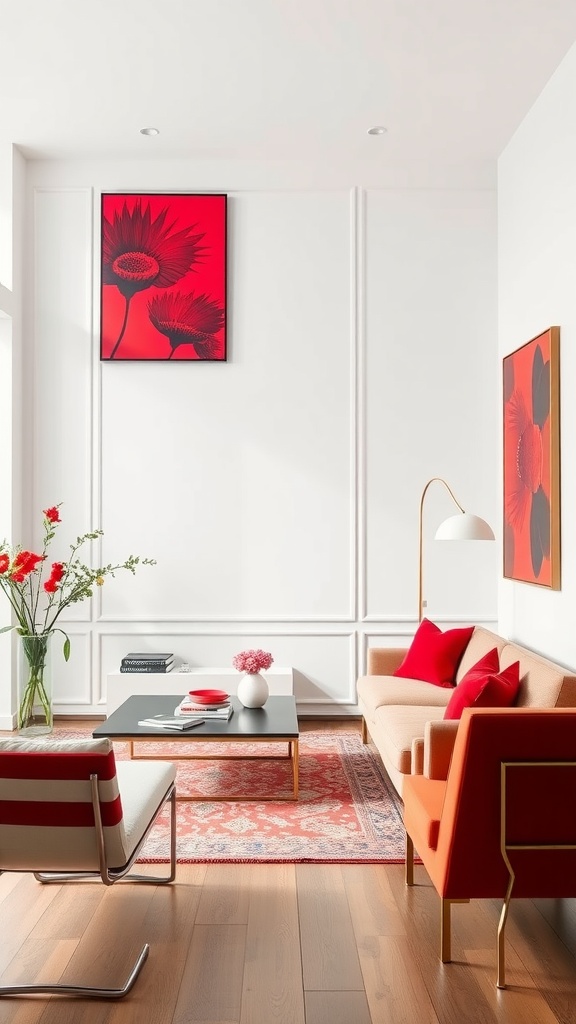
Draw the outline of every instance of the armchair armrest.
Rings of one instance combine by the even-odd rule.
[[[367,656],[367,675],[392,675],[395,670],[400,666],[407,652],[407,648],[369,648]]]
[[[458,720],[428,721],[425,726],[425,732],[423,744],[423,773],[427,778],[445,781],[447,777],[459,723]]]

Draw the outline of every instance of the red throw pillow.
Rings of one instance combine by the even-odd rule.
[[[468,670],[456,687],[446,708],[444,719],[459,719],[464,708],[472,705],[486,685],[489,676],[498,672],[499,666],[498,648],[493,648]]]
[[[453,629],[443,632],[431,621],[424,619],[418,628],[408,651],[402,663],[394,673],[394,676],[422,680],[444,687],[453,687],[459,662],[474,630],[474,626]]]
[[[513,663],[504,670],[495,675],[490,675],[487,685],[474,703],[474,707],[507,707],[512,705],[518,692],[520,684],[519,661]]]
[[[445,710],[444,720],[459,719],[465,707],[507,707],[512,705],[520,686],[519,669],[519,662],[515,662],[501,672],[495,672],[491,666],[498,665],[498,650],[494,648],[470,669],[456,687]]]

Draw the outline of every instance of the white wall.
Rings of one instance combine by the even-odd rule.
[[[446,475],[463,505],[495,522],[497,475],[495,195],[491,190],[412,190],[363,188],[331,173],[329,188],[301,171],[291,188],[289,167],[254,166],[248,176],[222,166],[209,183],[202,166],[152,163],[138,165],[29,163],[28,329],[26,344],[35,371],[27,381],[29,438],[34,455],[28,498],[39,528],[42,507],[63,501],[61,536],[65,543],[94,524],[106,533],[96,561],[114,561],[132,553],[157,557],[158,566],[107,582],[99,603],[76,605],[69,623],[73,658],[58,670],[57,710],[70,713],[104,709],[106,676],[127,649],[142,645],[168,647],[194,665],[228,665],[235,651],[256,644],[271,650],[278,665],[294,665],[301,710],[353,710],[356,682],[369,643],[395,644],[413,633],[416,619],[418,501],[427,478]],[[228,306],[229,356],[228,363],[103,363],[98,358],[99,195],[102,190],[225,190],[229,196]],[[430,615],[444,622],[496,619],[496,545],[436,546],[430,539],[425,552]],[[427,536],[452,509],[446,496],[431,493],[426,519]]]
[[[15,146],[0,146],[0,278],[4,283],[0,285],[0,379],[4,384],[0,412],[0,539],[21,536],[24,525],[22,513],[22,479],[26,473],[22,439],[23,398],[22,391],[22,311],[23,307],[22,294],[23,286],[22,273],[25,209],[25,161]],[[15,656],[16,650],[14,633],[7,632],[0,635],[0,728],[11,728],[14,723],[12,715],[16,697]],[[10,625],[10,607],[7,600],[0,612],[0,626]]]
[[[576,373],[576,139],[573,122],[573,99],[576,92],[576,47],[572,48],[512,139],[499,161],[499,342],[501,358],[551,325],[560,325],[561,541],[561,591],[503,580],[500,589],[500,628],[506,634],[574,668],[576,664],[576,487],[576,405],[572,394]]]
[[[13,239],[14,233],[13,178],[14,147],[7,143],[0,143],[0,281],[1,285],[11,293],[13,286]],[[6,296],[3,296],[3,306],[6,301]]]

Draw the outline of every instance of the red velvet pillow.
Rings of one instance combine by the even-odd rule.
[[[453,687],[459,662],[474,630],[474,626],[453,629],[443,632],[431,621],[424,619],[418,628],[408,651],[402,663],[394,673],[394,676],[422,680],[444,687]]]
[[[507,707],[512,705],[517,695],[520,685],[519,661],[513,663],[504,670],[495,675],[491,675],[485,688],[479,697],[474,703],[474,707]]]
[[[463,709],[467,707],[507,707],[512,705],[520,686],[519,669],[519,662],[515,662],[501,672],[493,671],[494,660],[498,668],[498,650],[494,648],[470,669],[456,687],[445,710],[444,719],[460,719]]]
[[[488,676],[499,672],[499,660],[497,648],[493,648],[479,660],[476,664],[472,666],[457,685],[446,708],[444,719],[460,719],[463,708],[471,706],[487,684]]]

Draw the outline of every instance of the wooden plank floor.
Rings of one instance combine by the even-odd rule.
[[[134,989],[125,1000],[113,1003],[46,997],[0,1000],[0,1024],[452,1024],[576,1024],[575,921],[571,901],[513,902],[508,929],[508,990],[495,988],[495,936],[500,907],[498,901],[476,901],[453,908],[453,964],[439,962],[439,900],[422,867],[416,867],[416,887],[406,891],[401,865],[179,865],[175,884],[163,887],[121,884],[108,888],[93,882],[44,887],[28,875],[0,874],[0,980],[62,980],[85,984],[120,984],[144,941],[149,941],[152,952]]]

